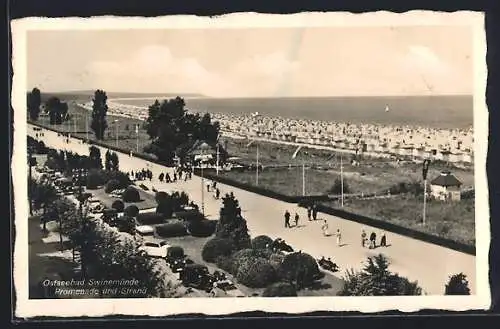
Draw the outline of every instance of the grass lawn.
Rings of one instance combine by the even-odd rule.
[[[135,205],[141,210],[153,208],[157,206],[154,196],[147,193],[140,188],[134,186],[138,191],[142,201],[136,202],[125,202],[125,207],[131,205]],[[122,199],[111,196],[104,191],[104,187],[99,189],[91,190],[86,190],[91,193],[104,204],[107,208],[111,208],[112,203],[116,200],[120,200]]]
[[[265,288],[250,288],[240,284],[238,284],[232,275],[220,269],[214,264],[205,262],[202,258],[201,252],[205,243],[213,237],[202,238],[198,238],[190,236],[186,236],[184,237],[171,238],[165,239],[173,246],[179,246],[183,248],[186,255],[196,263],[206,265],[209,269],[211,273],[216,270],[225,272],[229,279],[236,283],[236,285],[245,295],[250,296],[255,295],[253,294],[261,295]],[[330,274],[326,273],[325,278],[317,286],[299,291],[298,296],[336,296],[342,287],[344,281]]]
[[[347,200],[344,206],[344,210],[356,213],[420,231],[470,245],[475,245],[475,214],[474,199],[464,199],[458,202],[445,202],[434,200],[427,202],[426,226],[421,225],[422,217],[422,209],[423,205],[422,201],[413,196],[405,196],[401,195],[390,199],[352,200]],[[338,207],[338,203],[332,201],[329,205],[334,207]]]

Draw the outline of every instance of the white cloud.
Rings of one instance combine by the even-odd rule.
[[[231,66],[224,73],[211,71],[194,58],[178,58],[174,57],[168,47],[156,45],[149,45],[140,49],[128,59],[120,62],[100,61],[90,63],[87,69],[92,77],[93,83],[112,90],[119,90],[122,84],[126,90],[137,84],[137,79],[141,80],[141,89],[147,89],[152,91],[165,92],[171,91],[180,92],[193,92],[200,93],[210,96],[251,96],[263,94],[272,94],[283,80],[289,78],[287,74],[298,69],[298,63],[288,60],[282,53],[275,53],[247,58]]]

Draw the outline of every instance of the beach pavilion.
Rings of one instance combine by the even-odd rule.
[[[217,152],[219,152],[219,158],[220,164],[223,164],[227,157],[227,153],[224,148],[221,144],[217,145],[217,143],[203,140],[196,140],[189,145],[185,145],[179,149],[177,154],[181,158],[184,163],[193,163],[202,162],[207,163],[216,164],[217,158]]]
[[[435,178],[430,182],[431,192],[432,197],[439,200],[446,201],[450,200],[455,201],[459,201],[461,198],[461,192],[460,188],[462,184],[451,172],[447,171],[443,171],[440,175]]]

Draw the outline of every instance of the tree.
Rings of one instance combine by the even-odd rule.
[[[114,171],[118,171],[119,169],[119,159],[117,153],[113,152],[111,152],[110,157],[110,170]]]
[[[147,147],[148,153],[152,153],[160,159],[171,163],[177,149],[197,139],[213,143],[217,140],[220,128],[218,122],[212,123],[209,113],[202,117],[198,114],[188,113],[186,112],[184,99],[177,97],[173,99],[165,100],[160,103],[157,99],[148,109],[148,118],[145,125],[146,131],[152,141],[151,145]]]
[[[362,271],[356,272],[352,270],[348,271],[344,279],[344,286],[338,295],[345,296],[385,296],[408,295],[422,295],[422,289],[418,286],[417,282],[410,282],[408,279],[392,273],[388,269],[389,263],[384,255],[380,254],[376,256],[369,257]]]
[[[231,240],[237,250],[251,247],[251,240],[248,231],[246,220],[241,215],[241,210],[238,201],[233,194],[227,194],[223,199],[223,206],[220,211],[220,219],[217,224],[216,232],[216,236],[220,238],[225,238]]]
[[[111,170],[111,162],[110,157],[111,153],[108,149],[105,154],[105,164],[104,166],[105,170]]]
[[[101,153],[99,148],[95,146],[91,146],[89,149],[89,156],[90,168],[101,169],[103,168],[102,164]]]
[[[50,213],[49,208],[58,198],[57,192],[53,186],[49,184],[45,183],[39,183],[32,179],[29,182],[30,188],[28,189],[29,199],[31,203],[34,210],[42,210],[43,212],[42,216],[43,226],[43,230],[46,231],[46,218],[48,218],[47,213]]]
[[[448,282],[445,287],[445,295],[470,295],[470,289],[468,283],[468,281],[466,275],[462,273],[458,273],[458,274],[453,275],[450,277]]]
[[[50,124],[60,125],[66,118],[67,110],[68,112],[68,107],[66,103],[61,102],[59,98],[53,96],[49,98],[46,102],[46,108],[49,115]]]
[[[31,92],[29,93],[28,94],[27,106],[29,114],[30,119],[35,121],[38,119],[40,111],[41,99],[41,94],[39,89],[37,88],[33,88]]]
[[[333,194],[338,195],[342,194],[342,185],[344,193],[350,193],[350,189],[346,181],[344,179],[343,183],[339,178],[335,179],[334,184],[330,189],[328,192]]]
[[[90,128],[93,130],[95,135],[98,140],[102,140],[104,137],[104,133],[108,126],[106,119],[107,112],[108,108],[107,103],[107,97],[106,93],[102,90],[96,90],[94,94],[92,116]]]

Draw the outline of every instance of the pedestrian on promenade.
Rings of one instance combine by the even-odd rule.
[[[373,231],[370,235],[370,247],[368,248],[372,249],[376,248],[376,233],[374,232]]]
[[[285,222],[285,228],[289,228],[291,227],[290,224],[290,214],[287,209],[284,214]]]
[[[323,232],[324,237],[325,236],[329,236],[328,228],[329,228],[327,221],[328,220],[324,220],[324,222],[321,228]]]
[[[220,190],[217,188],[215,193],[216,197],[216,199],[219,199],[220,195]]]
[[[365,248],[367,237],[367,235],[364,229],[363,228],[361,235],[361,244],[363,248]]]
[[[189,173],[185,172],[184,177],[184,181],[186,182],[188,178],[188,174]]]
[[[385,232],[383,232],[382,235],[380,245],[382,247],[387,247],[387,244]]]
[[[217,183],[216,181],[213,181],[212,185],[213,189],[216,189]]]
[[[312,211],[311,206],[308,206],[307,209],[307,216],[309,221],[311,221]]]
[[[159,181],[162,182],[163,182],[164,177],[164,173],[160,173],[159,177]]]
[[[295,224],[295,227],[299,226],[298,225],[299,220],[299,216],[297,212],[296,211],[294,220]]]
[[[174,182],[178,181],[177,180],[177,173],[174,172],[173,179]]]
[[[313,206],[312,212],[313,220],[316,221],[317,219],[317,207],[315,203]]]
[[[206,188],[207,186],[207,192],[210,192],[210,183],[207,183]]]
[[[340,248],[341,244],[341,233],[339,229],[337,229],[336,234],[336,238],[337,246],[339,246]]]
[[[167,177],[165,179],[167,183],[171,183],[171,178],[169,174],[170,173],[166,173],[165,177]]]

